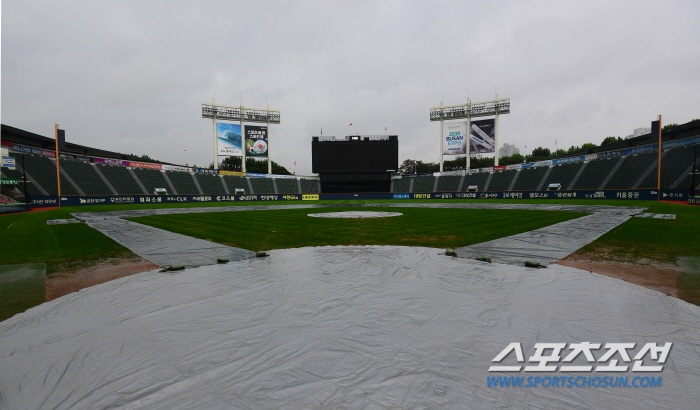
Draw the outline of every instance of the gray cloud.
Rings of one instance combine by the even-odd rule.
[[[700,26],[696,22],[700,9],[696,2],[356,2],[102,1],[80,2],[3,1],[2,13],[2,122],[50,137],[55,121],[67,130],[68,141],[111,150],[151,155],[170,162],[188,162],[206,166],[212,161],[212,124],[200,117],[199,104],[215,97],[220,104],[238,105],[242,97],[246,106],[280,109],[283,123],[272,128],[271,151],[274,160],[305,175],[311,172],[310,136],[319,134],[332,135],[393,133],[399,135],[401,159],[439,160],[439,124],[429,122],[428,109],[441,103],[451,104],[492,99],[496,91],[512,100],[512,113],[500,119],[501,140],[531,149],[540,145],[554,149],[555,138],[560,147],[600,141],[608,135],[626,135],[663,113],[665,122],[684,122],[699,117]]]

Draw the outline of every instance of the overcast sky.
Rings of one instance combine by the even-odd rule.
[[[262,109],[268,104],[281,112],[281,124],[271,126],[271,158],[301,175],[311,173],[311,136],[361,134],[398,134],[401,161],[408,158],[434,162],[439,160],[439,123],[429,121],[429,108],[444,103],[449,105],[493,99],[496,93],[511,100],[511,113],[499,119],[500,142],[514,143],[527,153],[537,146],[566,148],[588,142],[600,143],[607,135],[626,136],[663,114],[663,123],[684,123],[700,116],[700,2],[694,1],[550,1],[538,2],[262,1],[3,1],[2,6],[2,123],[52,138],[55,122],[65,129],[68,142],[127,153],[144,154],[169,162],[207,165],[213,161],[212,120],[202,119],[200,104],[216,98],[219,104],[244,105]]]

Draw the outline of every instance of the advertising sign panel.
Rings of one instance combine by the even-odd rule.
[[[466,154],[466,144],[465,142],[467,134],[467,126],[466,122],[450,122],[443,127],[443,155],[451,155]]]
[[[2,159],[2,167],[6,167],[13,170],[15,169],[15,158],[10,156],[3,156]]]
[[[495,135],[495,119],[486,119],[488,120],[471,121],[470,138],[470,153],[487,153],[494,152],[495,148],[495,143],[494,139]]]
[[[264,158],[268,156],[268,141],[267,126],[245,126],[246,144],[246,156]]]
[[[217,123],[218,154],[221,156],[242,156],[242,145],[241,128],[240,124],[221,123]]]

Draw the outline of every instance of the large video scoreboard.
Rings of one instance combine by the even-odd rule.
[[[320,137],[312,137],[312,172],[320,174],[326,173],[393,172],[397,171],[399,166],[398,143],[398,136],[349,136],[342,140],[320,140]]]

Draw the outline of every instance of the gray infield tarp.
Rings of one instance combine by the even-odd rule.
[[[537,269],[445,257],[437,248],[372,246],[307,248],[272,251],[270,256],[167,273],[146,272],[91,287],[43,304],[0,323],[0,409],[231,409],[395,409],[696,409],[700,398],[700,307],[651,290],[608,277],[558,265]],[[636,343],[635,353],[647,342],[674,344],[661,373],[488,373],[492,360],[511,342],[521,342],[527,360],[537,342]],[[662,377],[662,386],[653,388],[537,387],[486,387],[489,376],[595,376]],[[581,355],[572,364],[588,364]],[[513,356],[501,364],[517,363]]]

